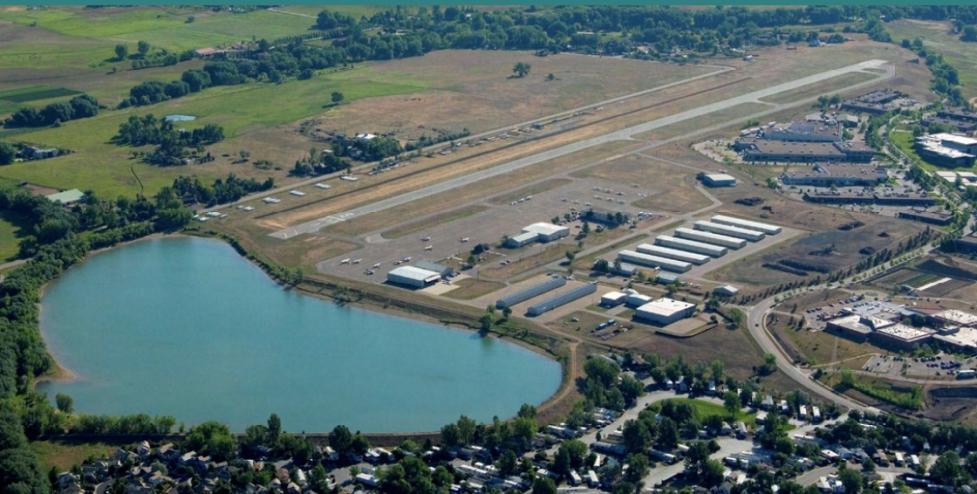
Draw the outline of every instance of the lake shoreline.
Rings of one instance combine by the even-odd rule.
[[[423,313],[405,309],[399,305],[387,305],[372,303],[369,297],[354,301],[338,300],[337,298],[329,296],[328,291],[315,292],[315,287],[310,290],[301,286],[298,287],[285,286],[268,273],[264,266],[247,255],[242,255],[239,249],[235,248],[225,251],[230,257],[214,257],[221,260],[217,263],[217,272],[212,269],[208,271],[206,267],[200,272],[207,279],[218,280],[216,283],[220,286],[220,283],[230,283],[232,287],[242,287],[247,285],[242,281],[242,278],[232,275],[230,270],[228,272],[229,279],[223,276],[215,276],[225,272],[224,270],[235,264],[226,264],[232,256],[240,260],[252,261],[247,263],[251,268],[260,270],[260,273],[256,273],[244,278],[253,280],[255,276],[265,278],[265,280],[273,282],[260,290],[270,289],[288,292],[294,289],[294,296],[302,297],[315,294],[315,299],[326,303],[331,309],[324,309],[326,315],[315,316],[324,323],[343,330],[340,333],[348,340],[356,341],[366,338],[362,341],[373,341],[373,344],[379,344],[384,341],[391,341],[393,346],[387,345],[381,350],[381,356],[385,351],[389,354],[388,357],[393,357],[392,359],[385,359],[386,362],[390,362],[391,365],[403,365],[412,359],[422,358],[417,363],[423,362],[419,369],[429,369],[427,372],[434,371],[438,373],[446,373],[445,377],[450,376],[451,381],[459,381],[449,386],[441,386],[437,391],[433,391],[433,394],[425,393],[417,396],[429,396],[428,398],[419,398],[410,402],[419,404],[422,410],[436,403],[442,403],[438,397],[445,393],[451,394],[452,390],[465,390],[465,393],[458,393],[457,399],[444,401],[446,407],[445,411],[458,407],[461,413],[471,413],[463,411],[474,405],[473,411],[482,407],[477,402],[492,399],[493,394],[500,397],[509,394],[509,400],[494,401],[494,407],[498,412],[490,412],[493,407],[482,408],[486,413],[497,413],[498,415],[507,415],[508,412],[503,412],[502,408],[508,408],[512,404],[508,401],[520,400],[519,395],[528,391],[533,394],[544,395],[540,397],[525,396],[525,401],[539,406],[551,400],[555,396],[559,394],[565,384],[563,363],[560,359],[554,358],[554,354],[550,351],[517,338],[505,338],[503,335],[491,334],[481,338],[499,340],[499,343],[506,345],[516,344],[504,351],[500,347],[482,347],[485,343],[479,344],[476,342],[480,339],[470,325],[466,324],[468,322],[464,318],[452,317],[449,312],[446,317],[448,320],[439,319],[436,313]],[[124,303],[127,304],[129,299],[118,299],[126,302],[120,302],[112,298],[104,299],[110,305],[103,306],[100,312],[91,312],[98,310],[93,308],[91,310],[79,312],[75,309],[74,312],[61,312],[60,315],[46,321],[39,321],[39,327],[52,361],[52,370],[39,377],[34,382],[35,387],[44,384],[79,380],[79,373],[67,368],[63,362],[66,353],[61,347],[83,352],[84,345],[78,345],[78,338],[91,333],[91,330],[86,330],[83,326],[75,327],[66,339],[63,332],[58,333],[59,337],[52,340],[50,333],[56,323],[60,328],[72,317],[82,317],[77,320],[100,321],[92,324],[102,324],[94,327],[112,327],[115,319],[87,319],[83,314],[111,314],[112,310],[106,307],[115,307],[111,304]],[[361,406],[359,400],[349,398],[345,392],[341,392],[339,395],[329,395],[341,401],[335,403],[344,403],[348,405],[345,409],[343,407],[334,408],[333,413],[338,414],[337,423],[346,423],[352,420],[350,418],[340,418],[344,415],[351,414],[349,406],[352,406],[352,410],[357,410],[357,407],[363,406],[363,412],[371,412],[362,416],[364,421],[361,427],[364,430],[390,431],[389,432],[376,432],[376,434],[417,435],[420,436],[433,434],[424,426],[415,429],[408,425],[403,431],[400,428],[405,426],[397,426],[396,411],[376,407],[376,405],[368,405],[371,401],[390,393],[391,391],[383,391],[385,388],[381,384],[380,387],[364,388],[376,390],[377,393],[372,393]],[[111,268],[97,270],[99,274],[94,277],[88,272],[80,278],[72,278],[74,280],[68,286],[74,287],[69,292],[59,294],[62,297],[68,296],[72,298],[63,300],[75,300],[79,307],[99,307],[99,305],[92,305],[84,301],[86,298],[73,298],[73,296],[65,293],[85,293],[85,292],[76,292],[83,283],[87,290],[87,287],[113,287],[114,279],[110,273],[117,273],[119,269],[126,270],[129,266],[153,266],[148,273],[153,273],[151,279],[160,279],[161,272],[164,278],[168,269],[167,262],[172,263],[174,259],[183,259],[175,256],[183,252],[183,247],[166,247],[156,256],[163,261],[145,257],[121,258],[126,259],[127,264],[119,265],[115,260],[105,260]],[[91,252],[82,260],[71,267],[82,266],[93,258],[122,246],[134,245],[136,242],[166,240],[175,240],[179,238],[198,239],[221,244],[222,246],[234,247],[233,245],[229,245],[225,239],[206,234],[206,236],[193,234],[155,234],[108,248],[100,249]],[[423,359],[424,351],[417,352],[427,340],[426,333],[406,334],[400,332],[415,329],[411,322],[420,323],[421,327],[426,326],[431,329],[450,329],[453,333],[460,333],[460,330],[464,330],[464,338],[453,337],[446,340],[443,337],[435,337],[435,340],[431,340],[433,346],[430,347],[432,349],[433,355],[437,355],[439,352],[448,352],[453,358]],[[488,365],[488,369],[506,369],[512,364],[512,371],[508,371],[509,375],[499,382],[499,389],[492,389],[491,385],[484,388],[474,383],[484,380],[483,377],[471,380],[469,374],[475,372],[477,376],[482,374],[479,370],[482,365]],[[125,413],[126,394],[118,395],[118,398],[109,398],[104,392],[95,392],[95,394],[88,394],[89,400],[100,399],[107,404],[112,403],[112,400],[118,399],[116,403],[124,405],[121,408],[116,406],[101,407],[102,411],[98,411],[98,406],[92,412],[114,414]],[[433,383],[425,384],[426,377],[423,374],[399,378],[392,381],[383,380],[377,381],[373,378],[373,382],[388,382],[390,386],[395,382],[402,382],[403,386],[421,386],[423,388],[435,389],[430,387]],[[256,307],[256,300],[269,300],[269,316],[277,324],[279,316],[273,314],[287,314],[278,312],[274,304],[275,298],[267,298],[265,295],[255,295],[241,300],[249,300],[248,304],[242,307]],[[296,332],[296,340],[301,340],[303,334],[306,334],[310,328],[314,330],[317,326],[310,326],[302,322],[303,318],[287,317],[280,318],[284,329],[289,324],[297,328],[305,327],[306,329]],[[511,386],[516,386],[520,379],[517,376],[526,375],[514,370],[521,366],[526,366],[524,372],[529,371],[531,375],[535,374],[537,377],[527,383],[530,384],[528,388],[519,383],[520,388],[526,390],[520,393],[515,392],[517,388],[510,388],[507,383],[509,380],[517,379],[512,382]],[[62,391],[73,395],[73,392],[80,393],[80,398],[91,392],[92,388],[85,388],[92,383],[83,384],[82,387],[56,386],[46,390],[48,393]],[[195,251],[194,257],[187,258],[188,266],[207,266],[208,251]],[[147,410],[138,410],[139,412],[158,412],[173,415],[173,410],[181,410],[182,408],[160,406],[156,408],[150,404]],[[485,364],[480,364],[481,360],[475,360],[466,355],[475,352],[472,356],[484,353],[485,349],[496,348],[496,350],[491,350],[489,354],[495,356],[485,361]],[[189,325],[185,317],[198,312],[194,305],[187,306],[181,328],[191,329],[194,326],[191,322]],[[428,416],[426,411],[419,414],[408,414],[403,416],[408,419],[406,423],[414,422],[419,424],[424,422],[424,417]],[[102,345],[95,348],[105,348],[106,338],[112,338],[111,333],[108,336],[100,330],[95,340],[90,345]],[[298,421],[307,423],[304,427],[296,425],[295,427],[312,431],[319,428],[308,425],[309,415],[298,414],[294,415]],[[364,328],[385,328],[381,333],[369,332],[361,335],[353,331],[363,325]],[[196,407],[188,407],[185,415],[190,421],[197,421],[200,410],[194,411]],[[224,290],[205,283],[197,286],[210,287],[202,288],[206,293],[225,293],[217,290]],[[258,319],[246,319],[246,321],[254,321],[257,326],[254,327],[267,328],[268,321],[263,317]],[[235,423],[234,427],[236,428],[244,423],[239,415],[235,419],[233,414],[223,419]],[[440,414],[433,410],[429,417],[431,421],[439,423],[444,421]],[[472,399],[467,397],[473,396],[473,390],[485,390],[481,398],[475,399],[475,401],[468,401]],[[142,290],[137,287],[142,285],[133,285],[117,293],[133,293],[132,290]],[[405,337],[413,343],[405,346],[393,342]],[[388,319],[385,321],[375,319],[375,316],[391,317],[402,320],[400,323]],[[218,297],[216,300],[235,300],[231,294],[236,292],[227,291],[227,297],[222,298]],[[46,284],[42,291],[42,296],[50,296],[50,286]],[[247,331],[252,331],[247,324],[240,327],[246,331],[241,338],[246,338],[249,333]],[[292,347],[288,345],[281,346],[281,351],[290,353],[283,354],[292,356],[293,354],[287,349]],[[307,374],[303,379],[316,376],[316,372],[322,372],[321,366],[311,374]],[[136,307],[143,307],[145,311],[147,306],[138,304],[140,299],[134,299],[136,306],[133,306],[133,310],[138,310]],[[340,318],[335,320],[330,311],[338,311],[339,314],[348,314],[344,316],[335,316]],[[200,389],[195,388],[188,390],[187,396],[193,396],[194,391],[199,393]],[[351,357],[369,366],[369,359],[358,359],[357,357]],[[220,381],[211,382],[204,386],[221,386]],[[185,275],[177,274],[174,280],[186,280]],[[388,423],[375,428],[366,423]],[[141,249],[139,252],[156,252],[157,247],[153,247],[149,250]],[[306,354],[300,350],[294,358],[302,358]],[[468,362],[466,365],[448,364],[448,362]],[[396,349],[402,348],[413,348],[409,353]],[[534,356],[530,358],[529,356],[519,357],[518,353],[531,354]],[[169,285],[156,285],[155,290],[166,289],[161,288]],[[246,345],[246,339],[238,340],[237,343]],[[342,382],[348,381],[334,381],[333,385],[343,385]],[[369,383],[371,378],[367,374],[360,374],[366,378]],[[355,313],[350,314],[342,309],[351,309]],[[313,407],[315,400],[310,400],[308,406]],[[140,283],[146,283],[144,275],[140,274],[142,280]],[[93,300],[104,300],[96,294]],[[552,369],[552,371],[541,372],[542,368]],[[206,300],[194,295],[194,300]],[[90,363],[82,365],[83,368],[91,367]],[[200,247],[197,249],[213,249],[213,247]],[[241,358],[247,358],[248,353],[241,354]],[[227,307],[233,310],[233,301]],[[361,364],[349,368],[362,368]],[[91,381],[96,381],[101,378],[92,377]],[[164,301],[167,297],[153,299]],[[307,313],[307,308],[297,314]],[[118,344],[125,345],[125,338]],[[457,349],[453,348],[454,345],[463,345]],[[474,386],[463,385],[462,383],[475,384]],[[72,307],[73,305],[62,305],[60,307]],[[357,412],[354,411],[351,416],[358,416]],[[234,312],[239,314],[247,314],[248,312]],[[375,316],[364,316],[363,314],[374,314]],[[119,286],[126,286],[126,280]],[[319,348],[315,345],[311,345],[309,348]],[[103,369],[111,369],[112,367],[99,367]],[[302,406],[301,403],[288,406]],[[309,316],[305,316],[306,321],[310,321]],[[131,388],[123,393],[131,393]],[[60,276],[52,282],[61,280]],[[406,409],[410,408],[410,403],[407,403]],[[514,391],[510,393],[505,390],[511,389]],[[178,417],[182,412],[175,412]],[[466,386],[466,388],[458,388],[457,386]],[[390,418],[383,418],[389,414]],[[317,419],[312,417],[313,423]],[[332,419],[325,419],[331,423]],[[530,372],[529,369],[538,369]],[[257,299],[253,297],[266,297]],[[288,314],[295,313],[290,310]],[[517,347],[518,351],[512,353]],[[557,364],[555,368],[550,365]],[[392,390],[401,388],[388,388]],[[164,319],[164,325],[168,319]],[[419,420],[409,418],[415,417]],[[142,269],[134,267],[132,269]],[[215,302],[205,302],[210,304]],[[309,304],[309,302],[304,302],[304,304]],[[155,334],[159,334],[158,329]],[[106,365],[116,365],[116,364],[106,364]],[[154,309],[148,309],[155,312]],[[477,346],[468,346],[469,344]],[[66,274],[70,269],[65,271]],[[176,383],[182,382],[177,380]],[[182,272],[186,272],[186,268]]]

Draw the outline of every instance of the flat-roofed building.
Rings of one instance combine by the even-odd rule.
[[[715,215],[710,219],[714,223],[724,224],[762,232],[769,235],[774,235],[779,234],[783,229],[779,226],[762,222],[750,220],[724,215]]]
[[[695,314],[695,304],[676,300],[669,298],[660,298],[637,308],[634,315],[635,319],[642,321],[650,322],[661,325],[667,325]]]
[[[676,229],[674,232],[677,237],[686,239],[725,247],[734,249],[738,249],[746,246],[748,242],[744,239],[697,230],[689,228],[682,227]]]
[[[692,264],[687,262],[650,255],[630,250],[623,250],[618,253],[618,257],[621,261],[644,266],[655,267],[665,270],[676,272],[685,272],[691,269]]]
[[[860,342],[865,341],[871,334],[873,330],[871,326],[863,322],[861,316],[853,314],[829,320],[826,324],[826,331],[841,336]]]
[[[757,241],[761,240],[765,237],[764,233],[759,231],[707,221],[696,221],[692,226],[697,230],[705,231],[717,234],[740,238],[752,241]]]
[[[795,142],[833,142],[841,140],[841,129],[839,125],[826,122],[822,121],[797,121],[771,127],[769,127],[763,130],[763,138],[777,140]]]
[[[44,196],[50,201],[64,205],[69,205],[79,201],[85,197],[85,193],[78,189],[71,189]]]
[[[505,246],[511,248],[518,248],[538,241],[544,243],[554,241],[569,235],[570,228],[545,222],[537,222],[523,228],[521,233],[506,239]]]
[[[946,211],[938,211],[918,210],[915,209],[911,210],[898,212],[898,217],[904,219],[942,226],[950,224],[953,220],[953,214]]]
[[[780,178],[785,185],[812,186],[819,187],[846,186],[875,186],[885,181],[888,177],[886,170],[882,167],[875,167],[860,165],[816,165],[809,169],[788,171],[782,174]]]
[[[699,176],[700,181],[705,185],[709,187],[730,187],[736,185],[736,178],[731,175],[724,173],[701,173]]]
[[[622,292],[616,291],[611,291],[601,296],[600,305],[606,307],[615,307],[625,302],[626,297],[627,299],[627,294]]]
[[[977,315],[957,309],[948,309],[932,314],[931,317],[943,325],[951,325],[971,327],[977,327]]]
[[[903,350],[910,350],[929,340],[932,336],[934,332],[928,329],[914,327],[899,323],[888,326],[877,328],[870,336],[877,345]]]
[[[977,329],[967,327],[963,327],[952,333],[937,334],[932,337],[939,342],[952,346],[955,350],[973,353],[977,350]]]
[[[676,237],[667,235],[661,235],[655,238],[655,244],[696,253],[708,255],[714,257],[720,257],[724,255],[729,251],[724,247],[715,245]]]
[[[675,249],[649,244],[639,244],[636,248],[637,252],[674,259],[700,265],[706,263],[711,259],[709,256],[692,252]]]
[[[553,224],[545,222],[538,222],[527,226],[522,230],[525,232],[532,232],[537,234],[540,241],[543,242],[549,242],[568,236],[570,231],[568,227]]]
[[[423,288],[435,283],[441,279],[441,275],[437,272],[412,266],[401,266],[392,270],[387,273],[387,281],[392,284],[414,288]]]
[[[972,164],[977,156],[977,139],[966,136],[949,133],[937,133],[917,137],[914,144],[915,149],[919,155],[928,161],[949,166],[968,166]]]

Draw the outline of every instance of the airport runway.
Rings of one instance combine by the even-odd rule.
[[[815,74],[709,104],[591,138],[582,140],[511,161],[497,166],[444,181],[338,213],[288,227],[271,233],[272,238],[287,239],[307,233],[314,233],[327,226],[361,216],[389,209],[503,174],[609,142],[629,139],[633,136],[726,109],[746,103],[759,103],[768,105],[772,109],[753,115],[758,116],[772,113],[804,103],[817,98],[809,98],[786,104],[772,104],[758,100],[849,73],[882,68],[888,63],[884,60],[874,59],[855,64]],[[848,89],[875,83],[894,76],[894,67],[890,66],[885,74],[878,74],[877,78],[852,86]],[[683,138],[725,127],[730,122],[724,122],[678,137]],[[642,152],[674,140],[670,139],[645,145],[634,152]],[[749,116],[735,119],[748,120]]]

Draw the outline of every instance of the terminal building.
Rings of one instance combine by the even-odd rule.
[[[931,162],[947,166],[968,166],[972,165],[977,154],[977,139],[960,135],[948,133],[939,133],[916,137],[914,148],[921,157]]]
[[[544,243],[554,241],[569,235],[570,229],[566,227],[544,222],[539,222],[527,226],[522,229],[522,233],[508,238],[505,243],[505,247],[516,248],[521,247],[536,242],[540,242]]]
[[[661,298],[638,307],[635,311],[635,319],[664,326],[694,315],[696,306],[691,303],[676,300],[668,298]]]
[[[413,266],[401,266],[392,270],[387,273],[387,282],[392,284],[416,289],[423,288],[438,282],[442,276],[437,272]]]

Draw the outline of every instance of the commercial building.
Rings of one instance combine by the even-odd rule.
[[[649,244],[640,244],[635,248],[638,252],[687,262],[699,265],[706,263],[711,259],[709,256],[701,254]]]
[[[921,157],[931,162],[948,166],[968,166],[972,164],[977,156],[977,139],[961,135],[946,133],[938,133],[917,137],[914,144],[914,148]]]
[[[923,328],[918,328],[898,323],[892,325],[880,328],[873,332],[871,336],[873,342],[880,346],[892,348],[900,350],[909,350],[913,349],[929,340],[933,336],[933,331]]]
[[[758,231],[770,235],[774,235],[779,234],[783,229],[779,226],[756,221],[743,219],[725,215],[715,215],[710,219],[714,223],[728,225]]]
[[[627,294],[617,291],[611,291],[601,296],[600,305],[604,307],[615,307],[625,302],[626,297],[627,299]]]
[[[972,234],[970,235],[961,237],[954,241],[954,248],[958,251],[964,253],[977,253],[977,235]]]
[[[874,156],[875,150],[860,143],[824,142],[798,142],[762,139],[739,139],[734,145],[734,149],[740,151],[744,160],[750,162],[869,162]]]
[[[847,193],[825,192],[818,192],[814,193],[804,193],[803,199],[810,202],[826,204],[871,204],[912,207],[914,206],[927,207],[937,204],[936,199],[923,193],[886,194],[866,193]]]
[[[736,178],[731,175],[723,173],[701,173],[697,176],[703,184],[709,187],[730,187],[736,185]]]
[[[757,241],[761,240],[765,237],[764,233],[759,231],[707,221],[696,221],[692,226],[697,230],[744,239],[751,241]]]
[[[507,247],[514,248],[521,247],[537,241],[544,243],[554,241],[569,235],[569,228],[544,222],[537,222],[523,228],[521,233],[507,239],[505,243]]]
[[[841,140],[841,129],[839,125],[829,123],[822,121],[795,121],[788,124],[776,125],[767,128],[762,131],[762,138],[767,139],[794,142],[833,142]]]
[[[977,315],[957,309],[948,309],[932,314],[930,317],[945,327],[950,326],[977,327]]]
[[[627,306],[632,308],[639,307],[651,301],[652,297],[640,293],[635,290],[631,289],[627,289],[625,292],[625,298],[624,302]]]
[[[392,270],[387,273],[387,282],[393,284],[413,288],[423,288],[435,283],[441,279],[441,275],[437,272],[412,266],[401,266]]]
[[[661,298],[643,305],[636,309],[634,317],[638,320],[663,325],[667,325],[677,321],[694,315],[696,306],[691,303],[676,300],[668,298]]]
[[[735,296],[738,292],[739,294],[739,289],[732,285],[725,285],[717,287],[713,290],[714,295],[729,297]]]
[[[734,249],[738,249],[746,246],[748,242],[744,239],[703,231],[682,227],[674,230],[675,236],[685,239],[696,241]]]
[[[937,334],[933,336],[934,339],[953,348],[958,351],[968,352],[972,353],[977,351],[977,329],[966,327],[958,328],[955,332],[949,333]]]
[[[830,320],[826,324],[826,331],[855,341],[862,342],[868,339],[874,329],[870,325],[863,322],[862,317],[856,314],[853,314]]]
[[[804,170],[793,170],[783,173],[780,178],[783,184],[787,185],[825,187],[843,187],[858,186],[869,187],[877,185],[885,181],[889,177],[884,167],[877,167],[853,165],[815,165],[814,167]]]
[[[413,264],[415,267],[435,272],[445,278],[450,277],[454,275],[454,271],[451,267],[428,260],[419,260]]]
[[[950,224],[953,220],[953,215],[946,211],[937,211],[917,210],[902,211],[898,211],[898,217],[904,219],[942,226]]]
[[[662,257],[645,254],[630,250],[623,250],[618,253],[618,258],[623,262],[645,266],[656,267],[665,270],[676,272],[685,272],[691,269],[691,263]]]
[[[876,90],[858,97],[847,100],[842,103],[842,109],[856,112],[860,112],[878,115],[907,106],[911,105],[912,101],[902,93],[888,88]]]
[[[720,257],[724,255],[729,251],[724,247],[666,235],[661,235],[655,238],[655,244],[691,252],[707,255],[714,257]]]

